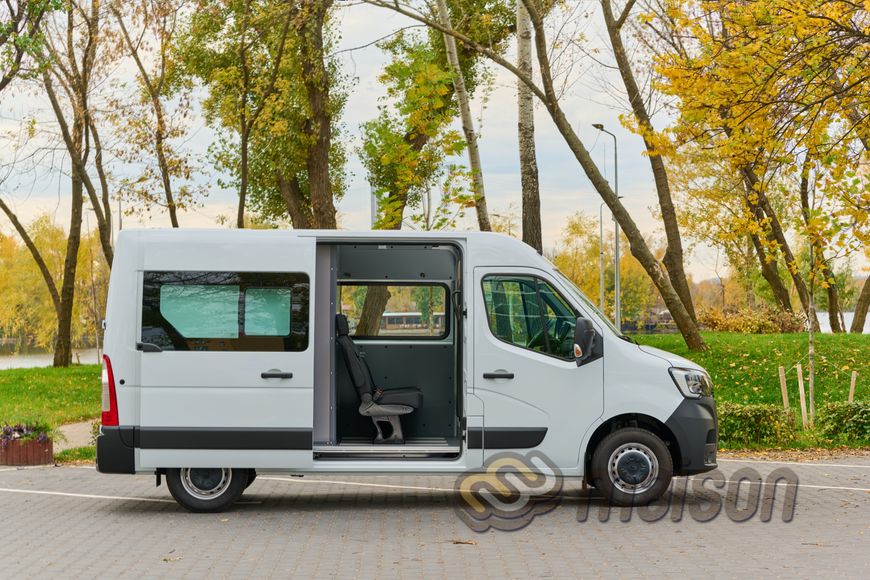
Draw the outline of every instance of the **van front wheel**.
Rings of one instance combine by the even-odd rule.
[[[593,485],[613,504],[622,506],[645,505],[659,498],[668,489],[673,473],[673,462],[668,448],[660,438],[648,430],[637,428],[624,428],[610,434],[603,439],[594,452],[591,466]]]
[[[166,473],[168,488],[174,499],[183,507],[189,511],[199,513],[211,513],[224,511],[228,508],[240,497],[248,482],[248,469],[218,468],[181,468],[179,469],[168,469]]]

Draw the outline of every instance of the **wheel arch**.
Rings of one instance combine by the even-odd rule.
[[[645,429],[653,433],[663,440],[669,451],[676,471],[682,464],[681,452],[677,438],[671,430],[661,421],[651,416],[640,413],[625,413],[608,418],[596,428],[587,443],[583,459],[584,473],[583,478],[588,484],[591,480],[591,464],[593,455],[600,442],[609,434],[626,427],[633,427]]]

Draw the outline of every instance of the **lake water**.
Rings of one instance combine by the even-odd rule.
[[[12,355],[6,354],[0,354],[0,370],[15,368],[30,368],[51,366],[53,359],[53,353],[49,352],[35,352],[37,353],[17,354]],[[74,350],[73,357],[73,362],[79,362],[83,364],[97,364],[101,362],[98,358],[98,353],[97,349],[84,349],[82,350]]]

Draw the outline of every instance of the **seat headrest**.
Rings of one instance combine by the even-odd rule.
[[[349,326],[347,318],[345,315],[338,313],[340,314],[336,314],[336,328],[337,336],[345,336],[349,335]]]

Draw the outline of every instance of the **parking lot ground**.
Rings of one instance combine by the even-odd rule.
[[[616,509],[605,523],[600,520],[602,500],[589,497],[577,481],[566,480],[559,506],[517,531],[473,532],[457,515],[458,498],[453,476],[307,476],[303,478],[261,475],[234,510],[221,514],[189,514],[175,504],[165,486],[156,489],[153,476],[102,476],[89,467],[0,468],[0,577],[49,576],[78,577],[110,576],[209,577],[289,576],[359,578],[640,576],[809,577],[870,577],[870,457],[827,458],[824,462],[780,463],[739,460],[721,461],[720,468],[727,478],[741,468],[754,468],[764,479],[776,468],[790,468],[800,478],[793,520],[785,524],[781,518],[781,499],[777,499],[771,521],[763,522],[758,514],[743,523],[734,522],[724,511],[707,523],[695,520],[706,504],[689,489],[682,519],[675,523],[670,515],[651,523],[635,514],[625,523]],[[725,488],[719,492],[727,505]]]

